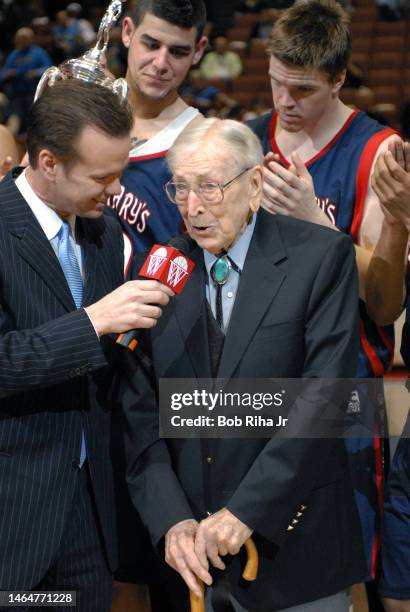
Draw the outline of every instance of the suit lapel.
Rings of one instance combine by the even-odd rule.
[[[15,185],[12,175],[10,174],[2,182],[0,195],[2,211],[2,216],[5,220],[10,232],[18,238],[17,247],[18,253],[32,268],[55,295],[62,305],[68,310],[73,310],[75,306],[72,296],[59,262],[48,240],[30,208]]]
[[[206,272],[204,267],[203,254],[201,249],[196,247],[187,255],[194,261],[196,266],[188,281],[180,300],[175,298],[175,313],[184,343],[186,351],[192,363],[195,373],[198,378],[211,378],[211,372],[207,327],[205,286],[206,280]]]
[[[244,353],[285,278],[285,274],[278,268],[277,264],[286,257],[286,252],[274,217],[267,218],[267,213],[259,211],[253,237],[250,244],[240,282],[225,341],[218,373],[219,378],[230,378],[240,362]]]

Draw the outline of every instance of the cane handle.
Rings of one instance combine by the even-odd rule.
[[[254,542],[250,536],[245,544],[247,555],[247,561],[242,576],[246,581],[254,581],[257,577],[259,562],[258,553]],[[199,578],[197,580],[202,592],[202,596],[199,597],[190,590],[190,600],[191,612],[205,612],[204,584]]]
[[[242,575],[243,578],[248,581],[254,581],[257,576],[259,564],[258,552],[255,543],[250,536],[244,544],[247,552],[247,562]]]

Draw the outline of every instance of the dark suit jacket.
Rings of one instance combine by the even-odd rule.
[[[42,229],[9,174],[0,184],[0,506],[0,589],[30,589],[38,583],[54,560],[73,499],[82,427],[85,433],[90,471],[109,564],[114,568],[116,561],[111,469],[109,459],[109,416],[106,395],[107,368],[113,355],[112,340],[103,338],[99,341],[88,317],[83,309],[77,310],[58,260]],[[83,249],[85,270],[84,306],[95,302],[123,282],[122,237],[117,225],[104,217],[98,220],[76,219]]]
[[[280,609],[329,595],[361,579],[365,572],[360,529],[353,497],[343,441],[338,439],[288,439],[277,435],[269,439],[217,439],[210,441],[191,439],[158,440],[157,394],[159,378],[207,378],[211,376],[206,321],[205,276],[202,251],[196,246],[189,255],[197,265],[183,293],[173,299],[156,327],[146,335],[145,348],[154,363],[152,371],[139,368],[134,377],[138,404],[133,405],[130,397],[125,409],[128,422],[129,487],[133,499],[156,544],[171,526],[186,518],[201,519],[225,506],[255,531],[254,535],[261,559],[258,580],[245,586],[239,578],[239,561],[232,562],[229,571],[234,594],[245,606],[254,609]],[[260,211],[243,270],[219,366],[218,378],[346,378],[354,376],[358,349],[357,277],[354,251],[350,238],[333,230]],[[304,416],[313,408],[301,399],[294,408],[299,414],[294,431],[296,438]],[[292,531],[287,528],[303,505],[305,510]],[[325,407],[318,404],[312,411],[319,413]],[[205,460],[209,452],[212,457],[211,464]]]

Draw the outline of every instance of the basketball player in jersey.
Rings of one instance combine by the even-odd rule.
[[[366,302],[368,310],[376,320],[383,324],[396,320],[405,306],[406,318],[403,328],[401,343],[401,354],[407,369],[410,369],[410,269],[408,263],[408,255],[410,232],[410,209],[409,204],[410,182],[410,142],[397,141],[394,146],[390,146],[389,151],[378,158],[372,178],[372,184],[381,202],[384,214],[383,228],[370,263],[366,286]],[[385,494],[382,536],[382,569],[379,590],[384,598],[383,602],[386,612],[410,612],[410,417],[408,412],[406,421],[392,461]],[[397,401],[393,404],[393,410],[398,408]]]
[[[286,9],[274,25],[268,46],[270,58],[269,71],[272,86],[274,111],[248,123],[261,139],[266,157],[263,207],[272,213],[288,215],[330,227],[351,235],[355,245],[360,280],[361,352],[357,376],[366,378],[383,375],[391,361],[393,348],[393,329],[376,327],[366,313],[364,291],[367,268],[380,231],[383,217],[378,199],[369,180],[375,160],[394,137],[394,131],[342,103],[339,94],[345,78],[350,46],[348,18],[338,3],[333,0],[308,0]],[[382,502],[381,491],[376,488],[366,469],[357,469],[358,462],[373,463],[373,481],[381,480],[382,460],[379,443],[370,445],[368,440],[347,441],[354,470],[355,488],[368,555],[369,575],[375,575],[379,538],[375,535],[378,521],[378,510]]]
[[[133,144],[129,158],[129,164],[122,176],[122,193],[110,202],[110,206],[120,221],[125,234],[126,260],[137,252],[149,249],[154,242],[164,243],[181,231],[182,221],[179,212],[170,204],[162,187],[170,178],[164,159],[168,150],[178,135],[186,126],[203,119],[198,110],[187,105],[178,94],[178,88],[185,78],[191,66],[200,60],[208,42],[203,32],[206,21],[206,12],[203,0],[140,0],[132,13],[124,18],[122,33],[123,43],[128,50],[128,66],[126,77],[129,88],[129,101],[134,115]]]
[[[117,217],[124,232],[126,272],[133,254],[149,249],[153,243],[164,243],[183,229],[182,219],[175,205],[169,202],[162,186],[171,179],[164,157],[176,138],[185,127],[203,119],[197,109],[188,106],[178,94],[178,88],[185,78],[191,66],[200,60],[208,43],[203,33],[206,21],[206,11],[203,0],[139,0],[135,8],[123,19],[122,34],[123,43],[128,50],[128,66],[126,76],[129,89],[129,101],[134,117],[129,163],[122,175],[120,194],[109,201],[107,212]],[[128,496],[125,480],[120,420],[113,417],[113,449],[112,456],[115,470],[120,550],[120,565],[113,593],[113,612],[150,612],[151,606],[145,582],[151,584],[152,609],[172,612],[172,603],[161,599],[164,591],[156,586],[160,570],[147,535]]]

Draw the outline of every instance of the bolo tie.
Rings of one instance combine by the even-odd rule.
[[[216,305],[215,309],[216,315],[216,320],[221,329],[223,329],[223,318],[222,295],[222,288],[228,280],[231,269],[232,269],[240,275],[241,271],[232,259],[225,253],[220,253],[211,268],[210,274],[216,290]]]

